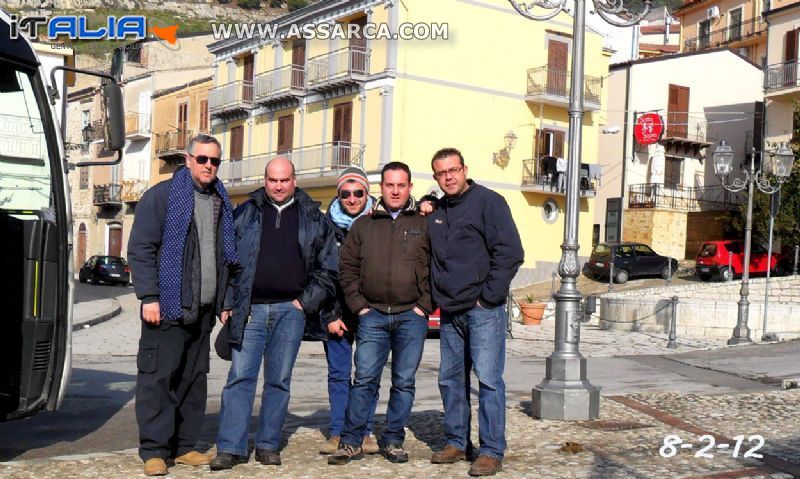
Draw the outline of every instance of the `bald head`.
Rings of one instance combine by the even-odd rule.
[[[265,169],[265,189],[268,196],[274,203],[282,204],[292,198],[296,189],[295,168],[291,161],[284,157],[276,157],[268,162]]]

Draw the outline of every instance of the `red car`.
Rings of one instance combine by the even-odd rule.
[[[740,240],[722,240],[705,242],[696,258],[696,274],[702,281],[707,281],[718,275],[722,281],[727,281],[743,273],[744,261],[744,242]],[[772,261],[768,261],[768,253],[766,249],[756,244],[751,244],[750,267],[750,274],[765,274],[770,266],[773,270],[772,274],[781,275],[778,264],[779,254],[773,252]],[[729,267],[729,255],[730,257],[730,270]]]

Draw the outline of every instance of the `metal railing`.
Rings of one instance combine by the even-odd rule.
[[[535,68],[527,70],[527,96],[533,96],[545,94],[564,98],[565,100],[569,99],[571,87],[571,76],[569,70],[554,69],[547,66]],[[602,86],[602,78],[586,75],[584,81],[584,101],[599,104]]]
[[[262,182],[267,161],[276,157],[284,157],[293,162],[297,175],[314,174],[324,174],[330,172],[337,172],[355,164],[363,168],[365,145],[355,144],[347,142],[330,142],[322,144],[298,148],[285,152],[271,152],[222,162],[218,171],[218,177],[226,183],[233,183],[254,181]]]
[[[193,136],[193,130],[183,129],[185,130],[174,130],[156,134],[156,154],[162,154],[178,152],[185,150],[189,142]]]
[[[678,114],[668,112],[666,128],[663,138],[677,138],[703,142],[707,141],[707,122],[705,118],[685,117],[685,114]]]
[[[125,129],[126,135],[141,134],[148,134],[150,126],[150,114],[145,114],[134,113],[125,116]]]
[[[727,27],[712,31],[707,34],[686,39],[684,43],[684,51],[689,52],[723,46],[727,44],[740,41],[765,33],[767,29],[767,25],[761,16],[733,24]]]
[[[364,77],[370,73],[370,65],[371,49],[357,46],[350,46],[308,59],[308,87],[312,88],[324,86],[347,80],[352,81],[358,80],[358,76]]]
[[[122,187],[120,183],[108,183],[110,184],[98,185],[94,185],[93,190],[93,204],[96,205],[122,203],[121,195]]]
[[[773,91],[800,86],[800,78],[798,75],[798,60],[792,60],[782,63],[770,65],[765,69],[765,89],[768,93]]]
[[[746,199],[746,194],[742,192],[730,192],[720,185],[693,187],[672,186],[661,183],[646,183],[629,185],[629,208],[657,208],[688,211],[727,210],[738,208]]]
[[[144,180],[123,180],[121,197],[123,202],[138,202],[148,187],[148,182]]]
[[[212,88],[209,93],[209,109],[210,113],[219,113],[228,110],[253,108],[253,81],[239,80]]]
[[[305,90],[305,77],[306,75],[304,66],[292,64],[257,75],[254,79],[255,95],[255,100],[265,100],[286,93],[296,92],[301,96]]]
[[[564,193],[558,189],[558,182],[557,172],[547,168],[545,160],[540,158],[528,159],[522,161],[523,168],[521,185],[534,188],[543,192]],[[581,164],[579,184],[581,196],[587,196],[587,192],[592,192],[588,195],[592,197],[596,190],[596,186],[590,177],[588,164]],[[566,183],[566,177],[564,182]]]

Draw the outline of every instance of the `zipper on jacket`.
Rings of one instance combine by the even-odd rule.
[[[390,306],[392,303],[391,293],[393,289],[393,276],[392,259],[394,256],[393,247],[393,243],[392,238],[394,237],[394,233],[396,225],[396,219],[392,218],[391,223],[389,239],[389,253],[387,256],[387,267],[389,279],[388,285],[389,285],[386,296],[387,300],[387,313],[391,315],[391,308]]]
[[[282,210],[277,210],[277,212],[275,224],[276,229],[279,229],[280,227],[281,222]]]

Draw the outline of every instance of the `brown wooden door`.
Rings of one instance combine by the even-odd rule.
[[[795,83],[797,76],[797,63],[798,29],[794,29],[786,33],[784,41],[784,56],[783,79],[783,85],[792,85]]]
[[[188,128],[188,103],[182,103],[178,105],[178,119],[177,123],[178,129],[176,144],[176,149],[185,149],[188,141],[188,136],[187,132]]]
[[[342,166],[346,166],[350,164],[350,153],[352,137],[352,102],[335,105],[334,110],[333,141],[334,145],[333,154],[333,167]]]
[[[547,83],[547,93],[560,96],[567,96],[567,68],[568,50],[567,43],[559,41],[550,40],[548,43],[548,60]]]
[[[688,121],[689,97],[690,89],[687,87],[669,84],[668,107],[668,114],[667,137],[686,138],[688,131]]]
[[[244,126],[241,125],[231,128],[230,133],[230,157],[231,161],[237,161],[242,159],[243,153],[243,127]]]
[[[253,98],[254,61],[254,55],[249,55],[243,58],[243,67],[244,71],[243,73],[242,96],[242,101],[247,102],[251,102]]]
[[[350,50],[350,72],[360,74],[367,74],[367,40],[363,35],[363,29],[367,22],[367,18],[365,16],[351,21],[350,24],[356,25],[360,26],[358,31],[362,34],[358,38],[354,36],[350,38],[349,42]]]
[[[115,225],[109,228],[108,237],[109,250],[108,255],[111,256],[121,256],[122,242],[122,229],[120,225]]]
[[[305,39],[296,39],[293,41],[292,52],[292,61],[291,84],[291,88],[303,88],[305,83],[306,44]]]
[[[77,262],[77,270],[85,263],[86,259],[87,240],[87,236],[86,225],[83,223],[80,224],[78,235]]]
[[[277,150],[279,154],[290,152],[293,147],[293,115],[287,115],[278,118],[278,141]]]
[[[209,119],[208,100],[201,100],[199,104],[198,133],[207,133],[208,131]]]

